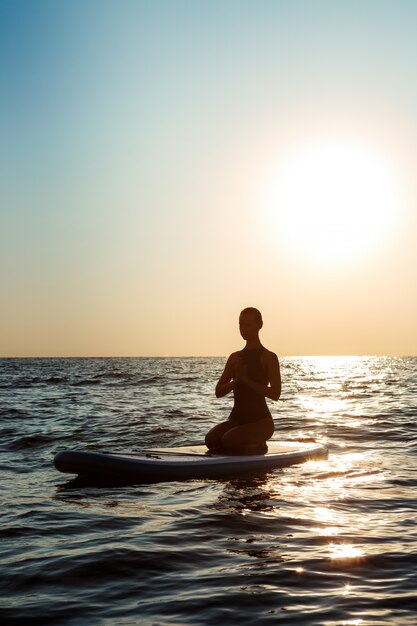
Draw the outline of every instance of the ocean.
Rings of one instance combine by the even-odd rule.
[[[375,625],[416,626],[417,616],[417,358],[370,357],[281,358],[283,385],[281,400],[269,403],[276,427],[274,439],[311,439],[329,446],[329,458],[243,478],[188,481],[118,487],[74,484],[72,477],[55,471],[52,457],[63,449],[120,450],[202,443],[206,430],[229,415],[233,398],[214,399],[214,386],[226,360],[222,358],[118,358],[0,359],[1,490],[0,617],[3,624],[100,625],[296,625],[309,626]]]

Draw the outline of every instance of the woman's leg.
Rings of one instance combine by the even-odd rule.
[[[247,454],[263,452],[267,451],[266,441],[271,438],[274,431],[274,424],[272,419],[264,419],[259,421],[235,426],[224,431],[221,438],[221,447],[226,451],[230,453],[238,453]]]
[[[210,451],[213,451],[222,449],[222,438],[225,433],[233,427],[232,423],[228,420],[218,424],[211,429],[206,435],[205,439],[205,443],[207,447]]]

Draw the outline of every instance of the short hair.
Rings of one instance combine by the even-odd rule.
[[[241,311],[240,315],[250,315],[254,317],[258,323],[260,329],[261,327],[262,329],[263,323],[262,316],[260,311],[256,308],[252,307],[247,307]]]

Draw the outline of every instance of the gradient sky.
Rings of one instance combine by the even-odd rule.
[[[0,356],[224,355],[241,346],[236,320],[243,306],[257,306],[264,314],[263,343],[281,355],[386,354],[417,355],[417,150],[417,3],[413,0],[252,0],[70,0],[0,0],[0,317]],[[316,248],[305,245],[306,216],[315,216],[321,201],[314,200],[306,169],[295,167],[297,206],[289,206],[274,189],[291,163],[301,163],[306,150],[313,151],[312,164],[318,164],[317,147],[326,142],[336,147],[311,176],[320,181],[319,199],[327,192],[327,179],[337,186],[330,200],[348,227],[370,234],[358,242],[359,250],[338,258],[340,231],[332,257],[318,231],[311,231]],[[358,189],[355,162],[378,166],[370,188]],[[394,208],[384,229],[380,230],[386,179],[392,180]],[[285,229],[283,219],[307,204],[298,231]],[[354,146],[352,159],[337,169],[337,156],[348,141]]]

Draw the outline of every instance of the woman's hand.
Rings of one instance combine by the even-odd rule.
[[[233,353],[228,359],[224,370],[216,386],[215,393],[217,399],[226,395],[234,389],[236,380],[236,353]]]
[[[258,383],[248,377],[246,366],[241,356],[237,355],[234,362],[234,372],[236,382],[241,382],[257,393],[275,401],[279,399],[281,391],[281,379],[279,363],[277,356],[272,352],[265,350],[263,356],[263,366],[268,374],[269,384]]]

